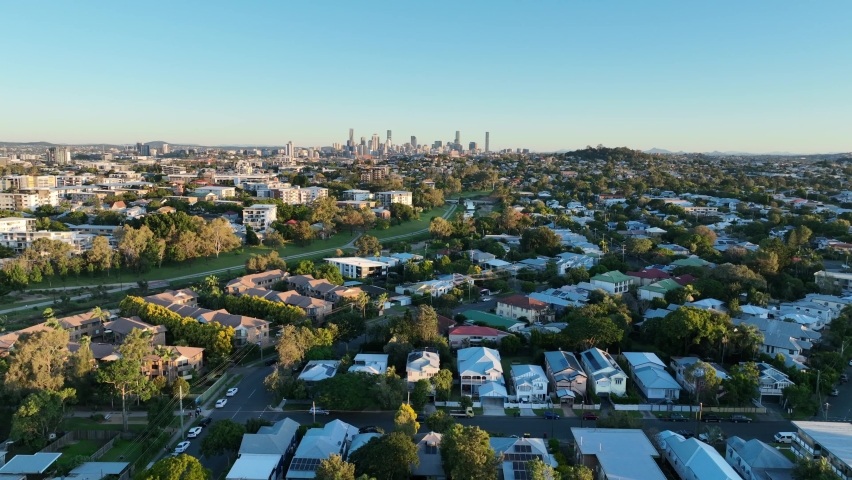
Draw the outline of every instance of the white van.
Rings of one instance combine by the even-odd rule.
[[[774,439],[775,443],[782,443],[791,444],[793,440],[794,432],[780,432],[775,434]]]

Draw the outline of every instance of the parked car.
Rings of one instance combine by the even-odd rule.
[[[782,443],[791,444],[793,440],[794,432],[777,432],[774,437],[774,441],[777,443]]]
[[[719,423],[723,420],[717,415],[712,414],[702,415],[702,421],[705,422],[710,423],[712,422]]]
[[[666,419],[673,422],[685,422],[689,420],[683,415],[678,413],[671,413]]]
[[[744,422],[745,423],[751,423],[752,421],[753,420],[749,417],[741,414],[732,414],[730,417],[730,421],[736,423]]]
[[[370,433],[383,433],[378,427],[374,426],[367,426],[359,429],[359,433],[361,434]]]
[[[328,415],[329,413],[328,411],[323,409],[319,407],[311,407],[308,412],[312,414],[323,415]]]
[[[239,390],[238,388],[234,387],[227,390],[226,396],[231,397],[237,394]]]
[[[198,425],[201,427],[205,427],[209,426],[212,422],[212,418],[208,417],[204,417],[206,418],[201,419]]]
[[[596,420],[600,417],[595,413],[590,411],[587,411],[583,413],[582,418],[584,420]]]
[[[216,401],[215,408],[222,408],[226,405],[228,400],[225,398],[223,398]]]
[[[493,298],[485,296],[487,297],[481,297],[482,302],[487,302],[493,300],[491,299]]]
[[[839,396],[840,393],[838,388],[835,386],[830,393],[830,396],[835,396],[833,397]]]
[[[174,451],[174,453],[178,454],[183,453],[187,450],[190,445],[190,441],[183,441],[179,443],[178,443]]]
[[[277,359],[273,358],[265,361],[265,365],[267,366],[271,366],[276,364],[277,363]]]
[[[188,431],[187,437],[190,438],[196,438],[201,432],[203,427],[197,426],[192,428]]]
[[[845,374],[841,374],[839,378],[841,382],[848,382],[849,380],[849,379],[848,375],[844,373]]]
[[[560,419],[560,415],[557,414],[553,412],[547,411],[549,412],[545,412],[543,416],[544,419],[551,419],[555,420]]]

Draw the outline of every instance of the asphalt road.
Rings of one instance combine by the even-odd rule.
[[[210,415],[214,422],[227,419],[243,424],[252,417],[260,417],[274,422],[288,417],[302,424],[311,424],[315,417],[308,413],[306,404],[305,410],[277,412],[268,410],[272,397],[263,387],[263,379],[272,371],[272,367],[260,367],[247,373],[238,385],[239,391],[234,397],[230,397],[227,405],[223,408],[213,410]],[[464,425],[475,425],[491,433],[522,436],[528,433],[534,437],[557,438],[561,440],[573,440],[570,428],[581,426],[580,418],[564,418],[557,420],[546,420],[538,418],[501,416],[479,416],[458,421]],[[706,425],[719,425],[726,436],[738,435],[746,439],[756,438],[770,443],[774,434],[780,431],[792,431],[792,425],[787,421],[763,421],[750,424],[737,424],[726,422],[719,424],[699,424],[700,430]],[[393,412],[334,412],[332,406],[320,405],[332,409],[330,414],[316,417],[317,422],[324,423],[338,419],[357,427],[376,426],[388,431],[393,429]],[[214,480],[227,471],[228,461],[224,455],[204,459],[199,455],[200,444],[207,432],[205,428],[199,437],[192,439],[187,453],[199,458],[204,466],[212,471]],[[645,428],[653,428],[660,431],[685,429],[695,431],[696,421],[674,423],[660,420],[641,419]],[[594,427],[594,421],[584,421],[582,426]],[[843,391],[851,393],[852,387],[846,384]],[[850,398],[848,394],[842,393],[840,398]],[[423,424],[421,431],[427,429]]]

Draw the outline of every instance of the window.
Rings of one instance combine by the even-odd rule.
[[[615,384],[617,385],[621,385],[623,381],[623,379],[621,378],[616,378],[615,380]]]

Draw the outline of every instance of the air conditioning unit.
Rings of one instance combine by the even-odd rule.
[[[56,433],[50,433],[48,436],[49,441],[52,441],[56,439],[57,437]]]

